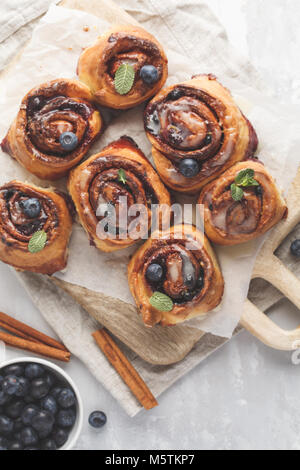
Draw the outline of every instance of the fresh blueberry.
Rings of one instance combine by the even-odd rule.
[[[73,426],[75,424],[76,418],[76,414],[74,410],[72,409],[67,409],[65,410],[60,410],[57,416],[57,422],[58,426],[65,428],[69,428]]]
[[[24,368],[22,365],[18,364],[13,364],[4,368],[3,372],[4,376],[12,375],[15,376],[19,377],[23,375],[24,373]],[[1,384],[1,378],[0,380],[0,386]]]
[[[290,249],[291,253],[296,257],[299,257],[300,259],[300,239],[296,239],[296,240],[292,242]]]
[[[89,423],[92,427],[96,428],[100,428],[104,426],[106,424],[107,420],[106,414],[104,412],[100,411],[95,411],[91,413],[89,417]]]
[[[181,161],[179,165],[179,170],[182,175],[188,178],[191,178],[195,176],[199,173],[200,169],[198,162],[196,160],[187,158]]]
[[[33,418],[38,414],[39,410],[39,409],[36,405],[32,404],[28,405],[24,408],[24,409],[21,416],[23,424],[26,425],[31,425]]]
[[[15,401],[14,401],[8,404],[5,409],[5,414],[9,417],[13,419],[20,417],[24,408],[24,402],[19,400]]]
[[[28,395],[30,385],[28,379],[27,379],[24,377],[19,377],[18,382],[18,388],[16,392],[16,396],[19,397],[24,397]]]
[[[0,415],[0,434],[6,435],[10,434],[13,430],[14,425],[12,419],[4,415]]]
[[[140,73],[140,75],[142,79],[146,84],[151,85],[157,82],[159,77],[158,69],[155,66],[151,65],[145,65],[141,68]]]
[[[39,433],[42,432],[46,432],[53,428],[54,422],[54,418],[52,414],[45,410],[41,410],[34,416],[31,423],[33,428]]]
[[[2,386],[2,391],[7,395],[11,396],[15,395],[18,390],[19,386],[19,378],[16,376],[11,375],[5,377]]]
[[[58,399],[58,403],[61,408],[69,408],[75,405],[76,401],[76,398],[74,393],[71,389],[67,388],[64,388],[59,395],[57,401]]]
[[[0,406],[5,405],[7,403],[11,400],[11,396],[5,394],[3,390],[0,390]]]
[[[46,439],[41,443],[41,449],[44,450],[49,450],[47,451],[53,450],[57,450],[57,446],[54,440],[50,438]]]
[[[61,386],[57,386],[53,388],[50,393],[52,397],[55,397],[53,398],[57,399],[61,392],[63,388]]]
[[[53,436],[52,436],[58,448],[62,447],[67,441],[69,436],[69,435],[68,431],[64,429],[59,428],[54,431]]]
[[[169,100],[173,100],[173,101],[178,99],[182,97],[183,95],[183,93],[180,89],[176,88],[175,88],[168,94],[167,99]]]
[[[29,363],[25,368],[25,375],[28,379],[32,379],[39,378],[43,375],[45,371],[43,367],[40,365],[36,363]]]
[[[76,135],[72,132],[65,132],[61,134],[59,138],[59,141],[64,150],[68,151],[72,151],[77,147],[78,143],[78,139]]]
[[[4,378],[1,374],[0,376],[0,387],[1,389],[4,379]]]
[[[27,447],[36,445],[38,442],[38,436],[36,432],[33,428],[28,426],[28,427],[23,428],[21,432],[20,433],[21,442]]]
[[[56,378],[53,374],[49,373],[50,374],[46,374],[44,377],[49,387],[52,388],[54,385],[57,379]]]
[[[9,443],[8,440],[3,437],[0,436],[0,450],[4,451],[8,450]]]
[[[21,442],[16,440],[12,442],[9,445],[8,450],[12,451],[19,450],[23,450],[23,447]]]
[[[58,410],[57,403],[54,397],[50,395],[48,395],[42,399],[41,402],[41,407],[42,409],[47,411],[54,415],[55,414],[57,413],[57,408]]]
[[[21,206],[24,213],[28,218],[35,218],[39,216],[41,209],[41,204],[39,200],[35,198],[30,198],[23,201]]]
[[[158,282],[162,279],[163,275],[163,270],[162,266],[156,263],[153,263],[149,265],[146,271],[146,275],[147,279],[151,282]]]
[[[37,378],[33,380],[32,380],[30,388],[30,394],[33,398],[38,399],[45,397],[48,393],[50,389],[50,387],[46,379],[47,378]]]
[[[22,421],[22,416],[20,416],[14,420],[14,427],[13,434],[14,432],[14,437],[16,436],[16,432],[17,434],[24,426],[23,419]]]

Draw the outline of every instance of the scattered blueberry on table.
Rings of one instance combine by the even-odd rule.
[[[67,441],[76,420],[76,397],[74,392],[67,383],[57,376],[48,368],[36,363],[18,363],[6,367],[0,371],[0,450],[56,450],[62,447]]]
[[[300,239],[296,239],[298,240],[293,241],[290,248],[292,255],[293,255],[298,258],[300,258]]]
[[[100,411],[95,411],[91,413],[89,417],[89,423],[93,428],[97,428],[98,429],[102,427],[106,424],[107,418],[104,412]]]

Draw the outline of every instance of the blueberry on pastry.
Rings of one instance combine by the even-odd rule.
[[[154,233],[134,255],[131,260],[128,269],[128,280],[130,289],[145,325],[151,327],[158,323],[164,326],[174,325],[197,316],[204,316],[219,305],[222,299],[224,288],[224,282],[218,262],[209,241],[196,227],[189,225],[177,225],[168,230]]]
[[[0,260],[14,267],[19,270],[23,270],[50,275],[65,268],[67,263],[67,249],[72,227],[72,203],[69,197],[51,190],[44,189],[17,181],[11,181],[0,188]]]
[[[144,117],[145,129],[152,146],[152,152],[156,168],[162,179],[168,187],[179,192],[195,194],[209,182],[217,177],[228,168],[236,163],[252,156],[257,148],[258,143],[256,134],[251,124],[242,113],[234,101],[229,91],[220,84],[213,75],[199,75],[188,81],[165,88],[153,98],[146,108]]]
[[[30,172],[42,179],[56,180],[68,174],[69,170],[81,161],[102,129],[102,119],[99,112],[93,104],[93,98],[88,87],[76,80],[66,79],[58,79],[43,84],[31,90],[23,99],[18,114],[1,145],[3,151],[9,154],[14,158]]]
[[[95,44],[84,50],[79,59],[77,72],[80,80],[89,86],[97,102],[104,106],[117,109],[126,109],[131,108],[145,101],[153,96],[161,89],[165,82],[168,74],[167,59],[161,44],[149,33],[142,28],[131,25],[117,25],[99,38]]]

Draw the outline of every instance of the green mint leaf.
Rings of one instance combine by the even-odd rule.
[[[249,179],[248,182],[247,186],[259,186],[258,180],[257,182],[253,177],[253,179]]]
[[[160,311],[167,312],[171,311],[173,308],[173,302],[171,298],[161,292],[155,291],[149,300],[150,304],[155,308]]]
[[[28,251],[31,253],[36,253],[44,249],[45,246],[47,241],[47,236],[46,231],[42,230],[34,233],[31,238],[28,245]]]
[[[135,72],[133,66],[132,66],[128,64],[121,64],[123,65],[119,66],[115,74],[114,81],[115,90],[121,95],[124,95],[128,93],[131,89],[133,85],[135,76]]]
[[[247,169],[240,171],[236,177],[235,180],[236,185],[240,185],[244,186],[245,185],[244,183],[250,179],[253,179],[254,177],[254,170],[252,169]]]
[[[237,202],[242,200],[244,196],[244,192],[242,188],[233,183],[231,186],[231,195],[234,201],[238,201]]]
[[[120,168],[122,169],[119,169],[118,174],[118,181],[124,184],[126,184],[126,174],[124,170],[125,169]]]

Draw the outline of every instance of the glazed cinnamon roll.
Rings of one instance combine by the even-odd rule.
[[[162,87],[166,80],[168,72],[166,55],[161,45],[150,33],[139,27],[131,25],[117,25],[100,37],[94,45],[84,50],[79,59],[77,72],[80,80],[89,86],[96,100],[102,105],[117,109],[127,109],[135,106],[145,101],[156,94]],[[121,81],[117,82],[118,76]]]
[[[35,186],[16,181],[11,181],[0,188],[0,260],[14,267],[19,270],[23,270],[50,275],[65,268],[67,263],[67,249],[72,227],[72,201],[66,196],[51,190],[39,188]]]
[[[193,194],[234,164],[252,156],[256,150],[258,143],[256,134],[252,126],[236,105],[229,91],[220,84],[213,75],[199,75],[188,81],[162,90],[146,107],[144,118],[146,133],[152,145],[152,153],[157,170],[165,184],[176,191]]]
[[[101,130],[102,126],[102,119],[92,102],[92,96],[88,88],[78,81],[69,79],[58,79],[43,84],[31,90],[23,99],[17,116],[1,145],[3,151],[10,154],[14,158],[30,172],[42,179],[55,180],[67,175],[70,169],[80,162]]]
[[[200,194],[199,203],[204,205],[204,215],[205,231],[208,237],[212,242],[222,245],[237,245],[253,239],[265,233],[287,215],[287,207],[284,199],[277,188],[273,179],[267,171],[261,162],[253,160],[249,160],[235,165],[224,173],[221,177],[206,186]]]
[[[153,223],[157,224],[168,223],[170,216],[170,195],[152,166],[133,140],[123,135],[118,141],[112,143],[99,153],[91,157],[71,172],[68,184],[69,190],[79,216],[80,221],[90,238],[90,242],[102,251],[109,252],[125,248],[148,236],[149,231]],[[153,207],[159,207],[158,215]]]
[[[224,289],[224,281],[215,255],[206,237],[192,225],[176,225],[169,230],[155,233],[134,255],[128,267],[128,274],[129,286],[139,311],[146,326],[151,327],[158,323],[164,326],[169,326],[197,316],[203,316],[220,304]]]

